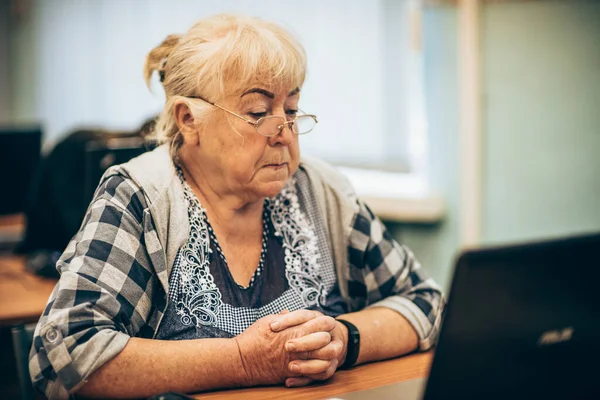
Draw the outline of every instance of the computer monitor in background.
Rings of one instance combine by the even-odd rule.
[[[0,184],[2,188],[0,192],[0,215],[16,214],[24,212],[26,207],[26,201],[32,185],[37,168],[41,158],[42,132],[40,127],[25,128],[15,127],[0,127]]]
[[[93,199],[93,195],[103,175],[109,167],[127,162],[133,158],[138,156],[149,150],[148,145],[144,143],[143,139],[139,137],[132,137],[130,138],[117,138],[106,140],[101,140],[89,142],[86,146],[85,163],[84,201],[87,205]]]

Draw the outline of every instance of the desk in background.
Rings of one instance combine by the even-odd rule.
[[[327,382],[300,388],[288,388],[281,386],[251,388],[245,389],[226,390],[197,394],[192,397],[198,399],[211,399],[241,398],[245,400],[264,399],[320,399],[337,396],[343,394],[396,383],[413,379],[427,377],[432,360],[433,352],[415,354],[399,358],[359,366],[352,369],[339,371]]]
[[[45,307],[49,297],[56,283],[57,280],[42,278],[25,270],[24,258],[17,256],[2,256],[0,259],[0,326],[15,325],[22,323],[33,322],[37,321],[42,313]]]
[[[24,229],[25,221],[25,215],[20,213],[16,214],[2,215],[0,217],[0,230],[15,231],[20,233]]]
[[[27,271],[25,267],[24,257],[7,254],[0,256],[0,326],[8,326],[37,321],[42,313],[50,295],[56,283],[56,280],[43,278]],[[0,216],[0,238],[19,240],[25,230],[25,216],[21,213],[12,215]]]
[[[24,214],[12,214],[8,215],[0,215],[0,252],[12,252],[15,246],[19,243],[23,236],[25,229],[25,218]]]

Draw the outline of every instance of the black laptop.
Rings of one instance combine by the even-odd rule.
[[[600,233],[581,236],[501,247],[464,251],[457,260],[448,303],[428,380],[416,380],[348,394],[339,397],[345,399],[390,398],[397,399],[600,399]]]

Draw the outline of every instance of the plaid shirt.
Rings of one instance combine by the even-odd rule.
[[[61,276],[38,323],[30,356],[30,372],[34,386],[50,398],[65,398],[80,387],[89,375],[120,352],[130,337],[153,338],[167,305],[167,294],[160,282],[153,266],[160,256],[164,258],[165,246],[159,240],[144,193],[130,178],[114,173],[107,176],[98,188],[79,232],[71,241],[57,264]],[[425,350],[434,344],[439,328],[444,301],[440,290],[432,280],[426,277],[412,253],[393,239],[381,221],[375,217],[365,204],[359,201],[359,211],[355,216],[349,241],[349,278],[348,285],[352,311],[371,306],[384,306],[400,312],[412,324],[420,338],[420,349]]]

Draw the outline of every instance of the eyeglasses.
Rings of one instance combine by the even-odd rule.
[[[259,134],[266,137],[272,137],[277,135],[282,132],[286,125],[290,128],[292,132],[298,135],[306,134],[312,131],[318,122],[317,117],[311,114],[305,114],[297,115],[293,120],[287,121],[284,117],[278,116],[267,116],[259,118],[256,122],[248,119],[232,111],[227,109],[216,103],[210,101],[200,96],[186,96],[189,98],[199,99],[243,120],[254,127]]]

